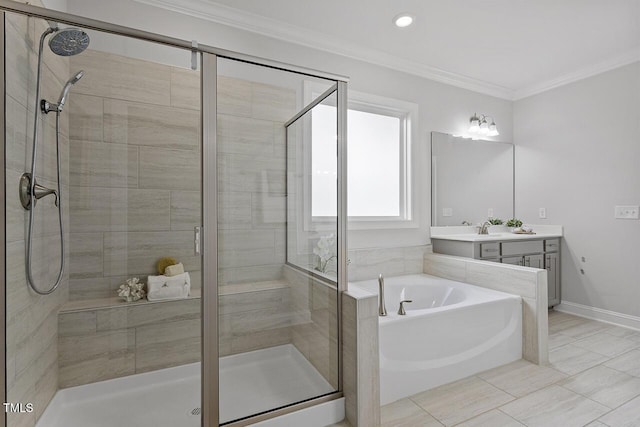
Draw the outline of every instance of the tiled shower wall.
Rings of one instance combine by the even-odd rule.
[[[286,174],[284,124],[296,111],[296,92],[290,89],[249,80],[219,75],[217,85],[218,216],[218,271],[220,302],[219,333],[220,355],[225,356],[290,343],[292,318],[290,284],[283,280],[283,266],[285,261],[286,189]],[[258,68],[247,70],[243,64],[239,70],[250,71],[259,77],[262,70]],[[222,60],[222,67],[234,67],[229,61]]]
[[[285,259],[286,185],[286,150],[284,136],[284,123],[292,117],[296,110],[296,92],[281,87],[223,76],[218,76],[218,112],[217,116],[218,172],[219,281],[222,286],[235,283],[252,282],[281,279]]]
[[[59,288],[49,296],[38,296],[28,288],[25,275],[25,243],[28,214],[20,204],[17,191],[20,174],[30,170],[34,112],[37,50],[40,35],[47,27],[47,22],[7,13],[5,30],[6,64],[6,225],[7,235],[6,284],[7,356],[6,379],[8,402],[34,403],[34,413],[7,413],[7,425],[14,427],[33,427],[57,389],[58,380],[57,321],[58,310],[68,299],[68,274],[64,275]],[[57,210],[50,195],[37,203],[33,239],[33,274],[36,284],[42,289],[48,289],[57,276],[60,258]],[[38,183],[52,188],[56,186],[55,116],[44,116],[40,134],[38,169]],[[41,85],[41,97],[55,102],[69,75],[68,60],[55,55],[45,46]],[[69,153],[68,132],[68,115],[62,114],[60,144],[61,149],[63,205],[68,213],[68,157]],[[63,217],[68,231],[68,214]]]
[[[193,228],[200,224],[200,117],[199,72],[164,65],[97,51],[88,50],[71,58],[71,70],[86,70],[83,79],[75,86],[69,102],[70,120],[70,300],[78,300],[113,297],[117,287],[130,277],[137,276],[146,281],[146,275],[156,274],[156,262],[160,257],[171,256],[181,261],[191,276],[192,288],[200,287],[200,261],[193,249]]]

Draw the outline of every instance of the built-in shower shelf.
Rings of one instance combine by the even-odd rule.
[[[103,298],[82,300],[71,301],[62,306],[59,313],[70,313],[75,312],[108,309],[123,307],[129,307],[142,306],[150,304],[165,304],[177,301],[183,301],[184,299],[159,301],[150,301],[144,299],[133,302],[126,302],[118,297]],[[239,294],[276,290],[289,288],[290,284],[283,280],[273,280],[269,281],[238,283],[219,286],[219,296],[223,298]],[[192,289],[191,294],[187,299],[201,299],[201,289]]]
[[[60,314],[84,311],[119,308],[120,307],[125,307],[142,306],[150,304],[165,304],[177,301],[196,299],[200,299],[201,295],[201,289],[192,289],[189,297],[182,299],[158,301],[149,301],[146,299],[139,300],[134,302],[126,302],[118,297],[114,297],[93,299],[70,301],[62,306],[59,312]]]

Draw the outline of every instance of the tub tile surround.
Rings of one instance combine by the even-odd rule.
[[[33,119],[35,100],[35,85],[37,46],[34,42],[47,27],[47,22],[7,13],[5,29],[6,63],[6,186],[6,224],[7,231],[6,254],[6,382],[8,402],[33,402],[34,413],[7,413],[7,425],[22,427],[33,427],[56,391],[58,382],[57,311],[68,299],[69,274],[65,273],[58,289],[50,296],[38,296],[28,288],[25,271],[25,245],[28,214],[19,203],[15,189],[20,175],[30,169]],[[46,288],[56,277],[60,259],[57,212],[50,197],[39,202],[35,213],[32,246],[34,279],[40,287]],[[56,183],[55,152],[55,124],[50,116],[41,121],[37,180],[45,186],[54,187]],[[49,100],[58,98],[61,89],[69,76],[68,61],[49,52],[43,57],[41,88],[41,96]],[[69,132],[68,115],[62,114],[60,140],[62,171],[63,206],[69,206],[68,170],[69,146]],[[64,212],[63,220],[68,228],[68,210]],[[39,0],[34,5],[42,6]],[[69,271],[67,263],[64,270]]]
[[[346,420],[352,426],[380,426],[380,393],[378,331],[377,296],[355,288],[342,294],[343,314],[343,374]]]
[[[429,253],[424,256],[424,273],[491,289],[522,296],[523,324],[523,358],[531,362],[544,365],[548,362],[547,282],[545,270],[482,261],[459,257]]]
[[[417,425],[436,426],[561,426],[632,426],[640,423],[640,342],[636,340],[636,347],[614,357],[591,352],[599,357],[589,364],[579,364],[575,369],[556,361],[554,354],[567,347],[581,348],[571,344],[560,345],[550,352],[550,366],[542,366],[521,360],[386,405],[381,408],[381,427],[412,427]],[[551,310],[549,314],[549,326],[556,331],[550,334],[551,338],[569,330],[585,325],[592,325],[594,321]],[[605,340],[609,337],[637,336],[638,332],[630,329],[594,322],[603,325],[601,329],[591,327],[576,343]]]
[[[349,268],[349,281],[356,281],[376,279],[380,273],[386,276],[393,276],[423,273],[423,261],[424,255],[430,251],[430,247],[425,245],[423,246],[399,247],[391,248],[373,248],[353,249],[349,250],[348,257],[350,261]]]

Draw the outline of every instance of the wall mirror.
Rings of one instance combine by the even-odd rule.
[[[432,226],[456,226],[481,223],[491,217],[506,220],[514,216],[514,144],[508,143],[468,139],[432,131],[431,138],[432,181]]]

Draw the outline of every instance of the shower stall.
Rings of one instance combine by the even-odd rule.
[[[6,425],[36,427],[187,426],[248,425],[324,404],[340,406],[342,393],[340,292],[346,287],[346,78],[6,0],[0,0],[4,72],[3,133],[4,183],[3,308]],[[151,300],[129,298],[121,289],[158,280],[175,281],[162,263],[170,257],[186,292]],[[317,417],[304,425],[324,425]]]

